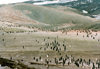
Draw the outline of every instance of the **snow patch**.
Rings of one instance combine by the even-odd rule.
[[[83,13],[87,14],[88,12],[89,11],[83,10],[82,11]]]
[[[100,20],[100,14],[96,15],[93,15],[95,18]]]
[[[44,1],[44,2],[32,3],[35,5],[40,5],[51,4],[59,3],[59,1]]]
[[[78,1],[76,0],[60,0],[50,1],[46,1],[46,0],[42,2],[37,2],[32,4],[37,5],[42,5],[51,4],[64,3],[70,2],[73,1]]]

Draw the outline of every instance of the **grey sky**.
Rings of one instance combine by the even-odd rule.
[[[27,1],[29,0],[0,0],[0,4],[6,4],[19,2]]]

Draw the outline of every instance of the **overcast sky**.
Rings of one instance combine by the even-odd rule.
[[[29,0],[0,0],[0,4],[6,4],[19,2],[27,1]]]

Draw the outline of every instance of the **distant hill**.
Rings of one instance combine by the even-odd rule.
[[[24,5],[19,4],[21,5],[15,5],[14,8],[21,11],[26,15],[30,17],[30,18],[38,21],[44,23],[49,24],[53,24],[53,25],[57,24],[58,26],[58,24],[71,23],[77,24],[77,23],[81,24],[79,23],[88,23],[93,22],[92,19],[93,18],[83,16],[74,12],[75,11],[70,11],[70,13],[68,9],[68,13],[66,9],[66,12],[52,8],[42,6],[38,6],[23,4]],[[24,11],[27,11],[31,13],[27,13]]]
[[[91,23],[94,23],[94,19],[90,18],[91,17],[81,15],[75,12],[70,10],[71,11],[67,10],[65,11],[54,8],[47,7],[43,6],[36,6],[28,4],[16,4],[18,5],[14,5],[13,8],[17,10],[19,10],[24,14],[32,19],[37,21],[43,25],[44,23],[44,25],[47,24],[49,28],[50,26],[55,27],[57,26],[57,29],[59,25],[60,26],[66,24],[70,24],[77,25],[78,24],[79,25]]]
[[[19,3],[19,4],[6,5],[6,6],[2,6],[1,8],[3,9],[3,8],[5,8],[5,10],[4,11],[7,10],[7,12],[3,12],[3,10],[2,10],[2,14],[5,14],[5,16],[7,15],[7,17],[5,17],[6,18],[6,21],[8,19],[8,22],[10,20],[12,21],[12,23],[15,22],[19,23],[20,25],[22,25],[22,26],[27,26],[28,27],[31,28],[31,27],[33,28],[34,27],[38,28],[38,29],[42,29],[42,30],[55,30],[56,31],[56,30],[67,30],[67,29],[70,29],[71,30],[72,29],[73,30],[74,29],[75,30],[75,29],[78,29],[79,30],[79,29],[87,29],[88,30],[88,29],[95,29],[95,30],[99,30],[100,27],[99,26],[100,24],[99,24],[99,21],[96,20],[92,18],[87,16],[82,15],[79,11],[76,10],[77,9],[69,8],[69,7],[63,7],[63,6],[59,6],[59,7],[58,6],[56,7],[55,5],[54,7],[48,7],[48,6],[36,6],[31,4],[26,4],[26,3]],[[3,17],[0,16],[2,18],[4,17],[4,15],[2,15]],[[9,15],[8,15],[8,12],[9,12]],[[93,26],[96,26],[96,27],[93,27]],[[5,7],[7,7],[6,9]],[[10,12],[12,12],[10,13]],[[20,15],[20,14],[22,14]],[[12,16],[14,16],[12,17]],[[9,17],[7,18],[7,17]],[[12,14],[11,13],[12,13]]]
[[[80,11],[84,10],[88,11],[88,14],[86,14],[93,17],[93,15],[97,15],[100,14],[100,0],[76,0],[78,1],[74,1],[66,3],[54,4],[53,5],[67,6],[70,7],[77,9]]]
[[[93,0],[87,1],[89,0],[85,1],[87,0],[77,0],[79,1],[67,3],[67,7],[69,5],[71,7],[75,8],[79,10],[84,10],[88,11],[89,14],[94,15],[100,14],[100,0]]]

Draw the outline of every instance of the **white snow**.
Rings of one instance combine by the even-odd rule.
[[[44,2],[32,3],[35,5],[41,5],[50,4],[59,3],[59,1],[44,1]]]
[[[53,1],[46,1],[34,3],[32,4],[37,5],[42,5],[51,4],[64,3],[65,3],[73,1],[78,1],[76,0],[57,0]]]
[[[96,19],[100,19],[100,15],[99,14],[96,18]]]
[[[42,2],[38,2],[33,4],[36,5],[40,5],[49,4],[60,3],[64,3],[74,1],[78,1],[76,0],[56,0],[52,1],[44,0],[31,0],[32,1],[44,1]],[[31,1],[29,0],[0,0],[0,4],[7,4],[20,2],[29,1]]]
[[[92,15],[97,19],[100,19],[100,14],[96,15]]]
[[[83,13],[87,14],[88,12],[89,11],[83,10],[82,11]]]

